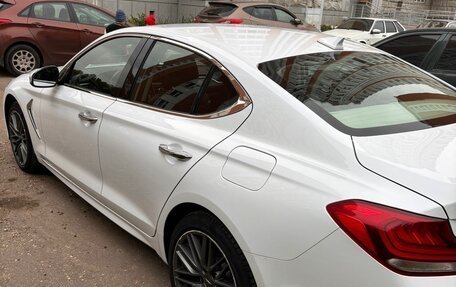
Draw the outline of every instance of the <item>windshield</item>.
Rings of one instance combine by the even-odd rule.
[[[366,135],[385,134],[415,130],[456,123],[456,91],[449,86],[443,84],[412,66],[394,58],[388,55],[364,52],[342,52],[308,54],[275,60],[259,64],[259,69],[270,78],[336,128],[348,134],[355,135]]]
[[[337,29],[349,29],[363,31],[370,31],[371,28],[374,22],[373,20],[365,19],[350,19],[348,20],[337,27]]]
[[[228,16],[234,12],[237,7],[237,6],[231,4],[219,3],[211,3],[210,6],[204,9],[200,12],[200,16],[213,16],[224,17]]]

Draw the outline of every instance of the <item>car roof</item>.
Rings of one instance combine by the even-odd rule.
[[[179,24],[133,27],[122,29],[109,33],[109,35],[116,33],[141,33],[171,39],[196,48],[202,48],[204,52],[215,57],[220,60],[220,58],[231,59],[231,61],[237,61],[241,60],[251,66],[257,66],[257,64],[271,60],[304,54],[335,51],[317,41],[323,38],[337,38],[319,32],[305,31],[273,27],[246,25],[214,24],[199,24]],[[365,45],[347,40],[345,40],[344,46],[344,50],[369,51],[379,51]]]
[[[377,18],[361,17],[351,17],[346,20],[357,19],[372,20],[390,21],[397,21],[397,22],[399,21],[395,19],[381,18]]]

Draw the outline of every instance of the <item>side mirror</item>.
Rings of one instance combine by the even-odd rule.
[[[373,29],[371,33],[372,34],[379,34],[382,32],[378,29]]]
[[[47,66],[34,71],[30,76],[30,83],[33,87],[42,88],[48,88],[55,87],[57,84],[59,77],[59,71],[57,67],[55,66]]]
[[[298,18],[296,18],[292,20],[291,21],[292,24],[298,26],[296,25],[301,25],[302,24],[302,20]]]

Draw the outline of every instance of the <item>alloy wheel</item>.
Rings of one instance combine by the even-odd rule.
[[[10,141],[12,145],[14,155],[17,161],[20,166],[25,166],[26,162],[28,158],[28,153],[27,140],[26,127],[22,117],[17,111],[13,110],[10,114],[8,124],[9,135]]]
[[[25,73],[29,72],[35,68],[36,64],[36,59],[34,55],[29,51],[25,50],[19,50],[13,54],[12,59],[12,65],[14,69],[21,73]]]
[[[208,235],[200,231],[192,230],[185,233],[180,237],[176,245],[173,255],[173,264],[174,282],[176,287],[185,287],[189,286],[196,287],[236,287],[236,281],[232,269],[228,260],[224,253],[215,241]]]

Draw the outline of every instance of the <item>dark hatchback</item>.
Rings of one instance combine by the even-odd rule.
[[[373,46],[396,56],[404,60],[429,72],[452,85],[456,87],[456,29],[447,29],[428,29],[410,30],[396,34],[374,44]]]
[[[79,1],[51,0],[40,0],[36,1],[26,0],[0,0],[0,65],[6,68],[11,74],[16,75],[22,74],[44,65],[61,65],[65,63],[81,49],[104,33],[106,25],[112,24],[115,20],[112,14],[95,6]]]

